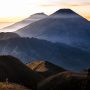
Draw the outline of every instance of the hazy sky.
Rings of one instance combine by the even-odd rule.
[[[31,14],[39,12],[43,12],[47,14],[50,14],[57,10],[61,8],[70,8],[74,10],[78,13],[82,15],[90,20],[90,0],[0,0],[0,22],[15,22],[31,15]]]

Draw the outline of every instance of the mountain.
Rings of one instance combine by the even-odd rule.
[[[86,20],[86,19],[79,15],[75,12],[69,9],[61,9],[57,11],[51,15],[44,19],[38,21],[26,26],[26,27],[23,28],[16,31],[16,33],[17,33],[22,36],[27,37],[33,37],[46,40],[54,42],[64,43],[69,45],[81,48],[84,50],[86,50],[90,52],[90,25],[89,21]]]
[[[90,86],[90,83],[86,82],[89,80],[90,80],[90,78],[87,78],[87,74],[78,73],[70,72],[66,72],[68,71],[60,73],[59,73],[48,78],[40,83],[39,82],[38,89],[39,90],[86,90],[84,89],[89,90],[90,89],[89,84]]]
[[[0,31],[15,31],[24,27],[32,23],[45,18],[47,17],[47,15],[43,13],[38,13],[34,14],[27,18],[21,21],[15,23],[9,26],[5,27],[2,29]]]
[[[7,33],[1,32],[0,35],[0,40],[4,40],[12,38],[19,38],[21,37],[17,34],[12,32],[5,32]]]
[[[47,15],[43,13],[38,13],[31,15],[29,19],[36,20],[34,21],[38,20],[43,19],[47,17]]]
[[[59,43],[52,43],[48,41],[36,39],[34,38],[15,38],[11,39],[5,40],[0,40],[0,55],[10,55],[14,56],[18,58],[23,62],[25,63],[29,63],[33,61],[39,60],[48,61],[57,65],[58,65],[63,68],[68,70],[72,70],[76,71],[88,68],[90,67],[90,53],[87,52],[77,48],[73,47],[70,46],[65,44]]]
[[[65,71],[66,70],[62,68],[47,61],[41,61],[37,60],[39,61],[35,61],[29,64],[27,64],[28,67],[34,71],[40,73],[38,74],[42,75],[43,78],[46,78],[55,74]]]
[[[38,79],[38,74],[37,74],[30,69],[19,60],[17,58],[10,56],[0,56],[0,81],[3,82],[5,82],[8,78],[8,82],[15,83],[17,83],[25,86],[34,90],[37,90],[34,88],[37,88],[37,84],[39,77]]]

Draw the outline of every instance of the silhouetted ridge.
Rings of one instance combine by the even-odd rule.
[[[87,19],[86,19],[74,11],[70,9],[60,9],[58,10],[54,13],[50,15],[50,16],[54,18],[57,18],[61,19],[59,18],[68,19],[73,19],[71,18],[76,19],[74,18],[79,19],[83,20],[83,23],[85,21],[86,23]]]
[[[76,14],[73,10],[69,9],[60,9],[53,14]]]

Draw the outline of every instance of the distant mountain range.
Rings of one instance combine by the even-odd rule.
[[[43,13],[37,13],[35,14],[34,14],[27,18],[21,21],[17,22],[16,23],[9,26],[5,27],[4,28],[0,30],[1,32],[4,31],[14,31],[22,28],[32,23],[45,18],[47,17],[47,15]]]
[[[62,67],[66,69],[73,70],[80,70],[86,68],[88,68],[90,64],[90,23],[84,18],[79,15],[73,11],[69,9],[60,9],[48,17],[42,13],[38,14],[32,15],[32,19],[37,19],[37,15],[39,17],[38,15],[43,16],[43,15],[45,16],[44,19],[34,22],[19,30],[13,33],[1,33],[0,36],[0,55],[12,55],[17,57],[21,59],[24,63],[28,63],[33,61],[36,60],[42,60],[51,62]],[[25,37],[26,38],[23,38],[21,37]],[[26,22],[28,20],[27,18]],[[30,38],[33,37],[35,38]],[[16,33],[18,34],[15,34]],[[41,39],[43,40],[40,40]],[[85,61],[86,60],[88,61]]]
[[[18,31],[15,32],[24,37],[31,37],[29,38],[34,37],[40,39],[48,40],[49,41],[63,43],[73,46],[81,48],[84,50],[90,51],[90,25],[89,21],[88,21],[84,18],[73,11],[69,9],[61,9],[57,11],[51,15],[44,19],[42,19],[31,24],[30,24],[23,28],[18,30]]]
[[[15,32],[12,32],[0,33],[0,90],[2,89],[2,85],[5,89],[9,90],[8,85],[14,85],[13,87],[16,85],[17,89],[15,90],[24,90],[24,86],[29,89],[28,90],[90,90],[90,22],[88,21],[84,18],[73,11],[69,9],[61,9],[52,14],[52,15],[48,16],[42,13],[39,13],[35,14],[28,18],[24,20],[14,24],[11,26],[5,28],[2,30],[12,30],[14,27],[15,31],[16,29],[20,29]],[[15,83],[16,83],[21,86],[19,87],[15,84]],[[21,89],[18,88],[22,87]]]
[[[30,38],[14,38],[12,39],[4,40],[0,40],[0,55],[11,55],[19,58],[25,63],[29,63],[33,61],[39,60],[48,61],[60,66],[63,68],[64,68],[68,70],[72,70],[76,71],[84,69],[90,67],[90,53],[87,52],[74,47],[72,47],[68,45],[60,43],[53,43],[43,40],[41,40],[33,38],[29,39]]]

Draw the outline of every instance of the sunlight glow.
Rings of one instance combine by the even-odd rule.
[[[14,22],[22,20],[22,19],[27,17],[31,15],[32,14],[39,12],[43,12],[47,14],[50,14],[57,10],[61,8],[70,8],[74,10],[80,14],[84,16],[88,19],[89,19],[90,15],[90,9],[89,11],[90,5],[90,1],[88,0],[83,1],[85,0],[73,0],[73,3],[72,0],[0,0],[0,22]]]

